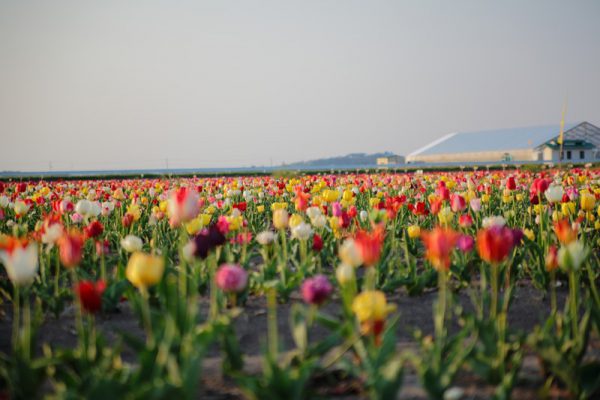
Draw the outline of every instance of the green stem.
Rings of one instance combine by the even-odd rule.
[[[267,293],[268,321],[268,343],[269,353],[273,360],[277,360],[278,350],[278,339],[277,316],[276,312],[277,304],[277,296],[275,288],[270,288]]]
[[[569,273],[569,299],[571,319],[572,327],[572,331],[573,337],[577,337],[578,327],[577,297],[577,288],[578,290],[576,275],[574,268],[571,267]]]
[[[146,342],[148,347],[154,347],[154,338],[153,334],[151,318],[149,302],[149,296],[148,291],[146,287],[140,287],[140,292],[142,299],[141,305],[142,311],[142,315],[144,326],[146,333]]]
[[[210,309],[209,316],[210,314],[210,319],[214,321],[218,315],[218,290],[216,282],[216,259],[212,256],[210,256],[209,267],[210,291]]]
[[[85,334],[83,325],[83,321],[81,300],[76,292],[79,285],[79,280],[75,268],[77,267],[72,267],[70,270],[71,274],[73,289],[75,293],[74,297],[75,313],[75,317],[76,329],[78,333],[79,341],[79,350],[85,353]]]
[[[490,279],[491,293],[491,297],[490,318],[494,320],[497,314],[498,304],[498,281],[499,265],[495,264],[491,264],[491,274]]]
[[[364,278],[364,290],[375,290],[376,282],[376,267],[366,267]]]
[[[553,269],[550,273],[551,296],[551,314],[555,316],[557,309],[556,288],[556,273]]]
[[[20,293],[19,286],[15,284],[14,286],[13,305],[13,325],[12,340],[12,344],[15,354],[18,347],[20,327]]]

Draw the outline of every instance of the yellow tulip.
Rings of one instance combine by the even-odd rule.
[[[374,208],[380,203],[381,199],[376,197],[369,199],[369,203],[371,208]]]
[[[407,230],[408,236],[413,239],[417,238],[420,236],[421,232],[421,230],[419,226],[417,225],[412,225],[407,228]]]
[[[164,271],[164,259],[161,257],[148,254],[141,252],[134,252],[130,258],[126,270],[126,277],[133,285],[139,289],[145,289],[158,283],[162,278]]]
[[[364,291],[355,297],[352,305],[352,309],[356,316],[359,322],[364,323],[364,322],[381,321],[385,319],[387,315],[395,309],[395,305],[388,305],[384,293],[380,291]]]
[[[561,206],[561,210],[562,214],[566,216],[571,215],[575,213],[575,203],[573,202],[568,202],[566,203],[562,203]]]
[[[303,222],[305,222],[304,221],[301,215],[297,214],[293,214],[289,219],[288,225],[290,228],[290,229],[294,228]]]
[[[339,195],[339,192],[336,190],[332,190],[328,189],[328,190],[323,191],[322,196],[323,197],[325,201],[330,202],[328,203],[334,202],[338,199]]]
[[[439,211],[438,215],[438,219],[441,225],[448,225],[452,222],[454,214],[451,209],[450,207],[444,207]]]
[[[287,203],[285,202],[275,202],[271,204],[271,211],[282,210],[288,209],[287,208]]]
[[[283,209],[276,209],[273,213],[273,224],[276,229],[281,230],[287,228],[289,220],[289,216],[287,210]]]
[[[595,200],[595,196],[589,193],[581,193],[580,199],[580,203],[581,209],[585,210],[586,211],[590,211],[594,209],[596,201]]]
[[[534,241],[535,239],[535,233],[530,229],[524,229],[523,232],[524,236],[528,238],[530,241]]]
[[[194,235],[198,232],[199,232],[202,227],[202,223],[200,218],[198,217],[197,217],[185,224],[185,228],[188,234],[190,235]]]

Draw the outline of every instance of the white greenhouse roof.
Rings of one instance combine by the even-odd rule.
[[[411,153],[406,157],[455,153],[500,151],[521,150],[533,149],[557,137],[560,132],[560,125],[556,125],[525,127],[469,132],[459,132],[449,134]],[[565,133],[581,124],[581,122],[565,124],[564,129]]]

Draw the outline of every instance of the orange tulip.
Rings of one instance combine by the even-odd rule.
[[[420,234],[426,248],[426,257],[437,270],[448,270],[451,264],[451,254],[455,247],[457,241],[459,237],[458,233],[450,229],[437,227],[430,231],[425,231]]]
[[[577,240],[577,233],[578,235],[577,229],[574,229],[571,223],[567,218],[564,218],[554,223],[554,231],[560,243],[564,244],[568,244],[576,240]]]

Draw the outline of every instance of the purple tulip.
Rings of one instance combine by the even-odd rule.
[[[318,305],[322,304],[329,297],[333,290],[333,288],[329,281],[327,277],[323,275],[317,275],[313,277],[308,279],[303,283],[301,288],[302,296],[305,302],[309,304]]]

